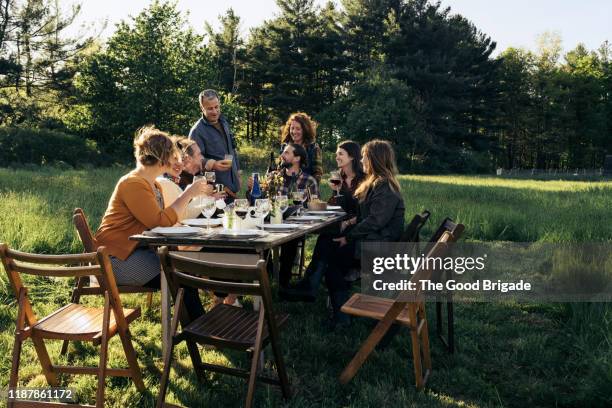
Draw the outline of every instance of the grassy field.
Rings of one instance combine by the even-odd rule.
[[[414,387],[409,335],[404,332],[395,337],[388,348],[376,351],[349,385],[342,387],[336,379],[371,328],[370,322],[358,320],[347,331],[329,334],[320,327],[327,313],[323,291],[317,304],[290,304],[278,302],[278,308],[291,313],[291,319],[282,334],[282,344],[294,395],[286,404],[277,389],[263,385],[258,387],[257,406],[328,407],[412,406],[440,407],[539,406],[610,406],[612,402],[612,309],[609,304],[529,304],[522,303],[457,304],[456,311],[458,352],[453,356],[446,354],[437,338],[432,340],[433,374],[425,392],[417,392]],[[459,176],[401,176],[401,182],[407,208],[406,218],[427,208],[432,212],[432,219],[424,229],[423,236],[427,237],[445,216],[449,216],[466,225],[466,239],[478,241],[606,242],[612,240],[612,183],[594,182],[540,181]],[[70,222],[72,209],[77,206],[84,208],[95,228],[99,222],[114,184],[126,169],[99,169],[88,171],[33,171],[0,169],[0,240],[22,250],[47,253],[80,252],[81,247]],[[152,308],[131,326],[135,345],[148,389],[143,395],[126,379],[110,378],[106,394],[109,406],[139,407],[153,406],[157,393],[161,366],[159,300],[156,294]],[[178,363],[173,371],[168,401],[187,406],[241,406],[247,389],[245,383],[227,376],[210,375],[205,385],[199,385],[192,372],[186,348],[178,349]],[[14,298],[2,272],[0,279],[0,388],[7,385],[16,311]],[[70,283],[37,279],[34,283],[38,289],[31,293],[36,311],[43,315],[69,299]],[[22,357],[20,384],[24,386],[46,386],[32,345],[27,342]],[[65,380],[65,385],[76,387],[80,400],[91,402],[95,392],[95,377],[72,377]],[[97,349],[84,344],[71,347],[73,362],[97,364]],[[245,367],[246,361],[242,355],[204,350],[204,359]],[[113,338],[110,359],[111,366],[124,365],[118,340]],[[143,304],[143,297],[134,295],[124,299],[128,305]],[[55,341],[50,348],[52,359],[57,360],[61,343]],[[430,323],[434,320],[429,306]]]

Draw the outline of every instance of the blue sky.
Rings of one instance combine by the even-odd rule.
[[[450,6],[453,13],[459,13],[471,20],[480,30],[489,35],[498,43],[497,52],[511,46],[536,50],[536,36],[546,31],[556,31],[562,36],[564,51],[574,48],[581,41],[590,49],[597,49],[605,39],[612,41],[612,0],[454,0],[442,0],[443,6]],[[259,25],[266,19],[272,18],[279,10],[274,0],[178,0],[178,8],[189,13],[190,24],[199,32],[203,32],[204,21],[216,23],[218,15],[222,13],[231,6],[242,19],[243,35],[247,36],[249,28]],[[114,29],[114,24],[131,15],[137,15],[151,0],[83,0],[81,22],[109,21],[103,36],[110,36]],[[314,0],[318,4],[324,4],[326,0]]]

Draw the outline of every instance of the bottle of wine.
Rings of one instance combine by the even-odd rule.
[[[262,194],[260,184],[259,178],[259,174],[257,173],[253,173],[252,175],[253,181],[253,185],[250,196],[251,200],[251,206],[255,205],[255,200],[261,197]]]

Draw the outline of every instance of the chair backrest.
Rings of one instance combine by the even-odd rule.
[[[50,277],[79,278],[86,276],[96,276],[102,288],[109,292],[110,301],[117,319],[123,319],[123,312],[114,276],[112,272],[112,267],[105,248],[101,247],[95,252],[79,254],[49,255],[42,255],[23,252],[10,249],[6,244],[0,242],[0,257],[16,297],[19,298],[22,290],[26,290],[20,275],[23,274]],[[35,324],[36,317],[31,308],[30,302],[26,299],[26,314],[29,324]]]
[[[205,260],[205,254],[201,252],[181,251],[169,251],[167,247],[163,247],[158,250],[167,280],[174,283],[176,287],[187,286],[207,290],[245,295],[264,296],[264,291],[270,293],[269,280],[266,269],[266,261],[260,260],[255,264],[249,265],[212,262]]]
[[[416,283],[416,290],[407,290],[400,293],[396,299],[396,301],[404,302],[420,300],[422,291],[420,280],[430,280],[434,274],[440,274],[435,268],[439,263],[430,260],[442,259],[448,251],[450,244],[457,241],[460,237],[464,229],[463,224],[456,224],[456,228],[451,231],[447,230],[443,231],[441,235],[436,241],[431,243],[430,249],[425,252],[427,257],[423,258],[431,261],[420,266],[418,270],[411,277],[410,281]]]
[[[463,224],[458,224],[454,222],[451,218],[447,217],[442,222],[439,227],[434,233],[425,248],[425,253],[429,252],[433,247],[436,242],[441,238],[444,233],[448,231],[458,238],[461,236],[465,228]]]
[[[96,252],[98,245],[96,239],[92,233],[86,218],[84,212],[81,208],[75,208],[73,215],[73,222],[80,238],[84,246],[85,252]]]
[[[400,240],[402,242],[419,242],[420,238],[420,231],[429,218],[431,214],[427,209],[420,214],[415,214],[412,220],[407,226],[404,231]]]

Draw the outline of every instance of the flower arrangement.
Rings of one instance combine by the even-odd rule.
[[[284,184],[284,178],[280,171],[273,171],[268,173],[265,179],[264,186],[261,187],[266,191],[269,199],[271,208],[270,211],[271,217],[276,217],[278,209],[277,197],[282,191]]]

